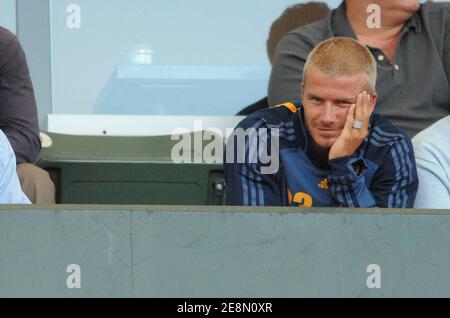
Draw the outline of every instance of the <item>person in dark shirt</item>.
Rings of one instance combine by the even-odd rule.
[[[430,1],[420,5],[419,0],[346,0],[326,18],[309,25],[301,27],[289,33],[280,41],[274,61],[269,86],[269,105],[273,106],[288,101],[299,100],[298,83],[302,81],[303,69],[308,55],[317,44],[332,37],[348,37],[357,39],[368,47],[377,62],[378,73],[377,88],[379,95],[376,111],[408,134],[411,138],[424,129],[450,114],[450,2],[435,3]]]
[[[16,36],[7,30],[0,27],[0,128],[7,137],[14,151],[17,162],[17,172],[24,192],[33,203],[55,203],[55,191],[54,186],[47,172],[33,165],[39,154],[41,147],[35,97],[25,54]]]
[[[319,44],[310,54],[305,64],[303,82],[298,85],[302,93],[302,103],[285,103],[277,107],[261,110],[249,116],[240,123],[228,140],[225,156],[226,201],[228,205],[261,206],[326,207],[373,208],[412,208],[417,194],[418,180],[413,147],[409,137],[383,117],[373,113],[378,96],[375,89],[377,74],[376,62],[368,49],[358,41],[348,38],[333,38]]]
[[[309,24],[326,17],[330,12],[329,6],[322,2],[310,2],[303,4],[297,4],[287,8],[278,19],[273,22],[269,34],[267,42],[267,51],[269,60],[272,65],[276,50],[280,40],[289,32],[299,27]],[[264,97],[264,98],[248,106],[237,114],[239,116],[245,116],[262,109],[269,107],[268,97]]]

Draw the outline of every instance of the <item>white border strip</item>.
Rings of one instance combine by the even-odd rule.
[[[235,128],[244,117],[239,116],[233,117],[206,116],[202,117],[196,116],[139,116],[107,115],[58,115],[52,114],[48,116],[48,131],[52,133],[87,136],[158,136],[171,135],[175,129],[183,128],[191,132],[206,130],[213,128],[222,130],[225,134],[226,129]],[[201,120],[201,125],[198,124]]]

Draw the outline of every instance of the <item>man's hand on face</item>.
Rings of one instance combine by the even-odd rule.
[[[354,154],[363,143],[368,134],[368,129],[370,118],[374,109],[375,103],[372,103],[370,95],[365,91],[357,96],[356,104],[351,105],[347,117],[346,122],[341,134],[331,148],[329,154],[329,160],[350,156]]]

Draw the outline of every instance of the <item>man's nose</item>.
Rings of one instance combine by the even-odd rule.
[[[323,124],[330,124],[334,122],[335,118],[334,110],[332,106],[332,103],[326,103],[324,108],[322,111],[320,119]]]

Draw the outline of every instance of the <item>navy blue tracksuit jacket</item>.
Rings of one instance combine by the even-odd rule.
[[[418,180],[413,148],[409,137],[384,118],[376,114],[372,115],[369,127],[369,134],[364,143],[354,155],[325,162],[321,161],[314,151],[310,136],[304,122],[303,107],[299,104],[288,103],[278,107],[259,111],[249,116],[238,125],[228,142],[225,157],[225,177],[227,188],[227,205],[262,206],[331,207],[370,208],[374,207],[387,208],[413,208],[418,186]],[[268,162],[267,156],[272,157],[279,154],[278,170],[267,173]],[[248,132],[244,142],[239,142],[235,134],[239,130]],[[262,150],[268,154],[262,158]],[[257,133],[249,133],[252,129]]]

